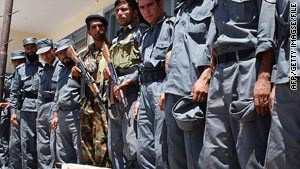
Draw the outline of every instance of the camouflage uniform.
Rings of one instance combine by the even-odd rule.
[[[81,105],[82,112],[81,115],[81,132],[82,138],[81,145],[82,143],[83,164],[95,165],[105,167],[110,167],[107,148],[107,118],[105,112],[100,109],[92,93],[88,87],[81,87],[85,91],[81,93],[83,93]],[[99,89],[102,93],[103,98],[105,98],[104,88],[106,84],[104,81],[103,70],[106,66],[106,61],[102,54],[101,49],[96,49],[95,44],[91,44],[88,49],[82,52],[83,59],[87,67],[89,72],[93,77],[98,85]],[[81,84],[83,86],[86,84]],[[94,71],[93,68],[90,67],[94,67]],[[102,101],[106,102],[105,100]]]

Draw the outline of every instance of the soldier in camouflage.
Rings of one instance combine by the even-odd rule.
[[[93,94],[87,86],[84,81],[82,81],[82,86],[86,86],[81,88],[86,91],[82,91],[82,100],[81,127],[83,155],[83,164],[95,165],[105,167],[110,167],[110,164],[108,156],[107,143],[107,118],[105,112],[100,109],[95,100]],[[106,84],[104,80],[103,74],[103,70],[107,64],[103,56],[102,51],[102,44],[107,42],[105,35],[106,30],[108,24],[105,18],[99,15],[89,15],[85,20],[87,27],[87,33],[93,38],[94,42],[86,49],[82,52],[80,52],[80,56],[82,56],[87,68],[89,73],[95,80],[103,96],[102,98],[105,98],[105,94],[104,89]],[[107,102],[104,99],[103,102]]]

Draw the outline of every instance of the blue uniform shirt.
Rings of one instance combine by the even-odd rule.
[[[47,64],[45,64],[44,68],[42,71],[40,79],[40,84],[39,89],[38,98],[41,103],[44,102],[48,102],[47,99],[54,98],[54,97],[56,90],[57,80],[58,74],[62,66],[59,65],[63,64],[56,58],[51,66],[50,66]]]
[[[12,80],[11,92],[10,97],[11,102],[10,103],[11,109],[11,113],[14,114],[17,112],[18,106],[18,96],[18,92],[22,92],[24,96],[24,92],[35,93],[37,95],[39,84],[40,71],[41,71],[43,67],[42,63],[38,62],[35,64],[29,63],[31,62],[25,62],[27,63],[21,65],[17,67],[15,74]],[[36,98],[29,98],[25,97],[23,101],[21,111],[37,112],[38,105],[37,100]]]
[[[57,84],[55,97],[54,101],[55,103],[53,107],[53,112],[58,112],[59,108],[62,107],[74,107],[79,106],[81,99],[80,92],[81,87],[79,83],[73,79],[71,77],[71,68],[61,65],[62,67],[58,75],[57,80]]]
[[[150,71],[155,69],[156,68],[160,68],[160,66],[164,66],[166,53],[171,49],[173,36],[173,31],[174,18],[168,18],[165,14],[156,24],[152,25],[151,26],[150,28],[146,30],[145,34],[143,35],[142,42],[140,48],[140,54],[142,61],[142,67],[144,71],[148,70]]]
[[[274,47],[274,43],[273,38],[262,35],[265,31],[265,30],[258,31],[259,27],[263,27],[267,25],[271,22],[265,19],[269,13],[268,6],[272,0],[267,1],[265,0],[219,0],[215,1],[215,5],[213,11],[214,15],[211,23],[209,40],[213,49],[215,49],[218,54],[222,54],[226,52],[231,52],[240,50],[251,49],[256,47],[256,53],[258,54],[261,52],[266,51]],[[257,37],[260,37],[259,41]]]
[[[170,58],[168,64],[167,77],[164,83],[163,92],[182,96],[190,94],[193,85],[195,81],[199,78],[204,66],[209,66],[210,62],[209,58],[210,58],[208,47],[206,44],[206,40],[209,26],[210,23],[212,2],[210,0],[198,1],[195,0],[187,5],[187,1],[182,3],[177,7],[177,11],[174,28],[174,37],[172,49]]]
[[[300,77],[300,42],[299,37],[300,31],[299,27],[300,23],[300,1],[298,0],[277,0],[277,4],[276,7],[278,14],[277,13],[278,18],[276,19],[277,23],[273,22],[273,26],[277,25],[277,26],[276,34],[278,42],[277,43],[278,47],[276,53],[276,67],[275,71],[273,71],[275,79],[275,83],[278,84],[285,83],[289,81],[290,73],[291,73],[290,68],[290,63],[295,63],[297,64],[297,68],[294,72],[296,76],[296,77]],[[290,50],[291,52],[290,44],[291,46],[290,30],[291,12],[290,3],[297,3],[297,21],[298,27],[297,34],[297,49],[292,50],[297,52],[297,54],[293,55],[297,57],[297,61],[295,61],[291,62],[292,57],[291,59]]]

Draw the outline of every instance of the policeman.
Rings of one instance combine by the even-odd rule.
[[[9,164],[9,157],[10,152],[16,151],[17,156],[13,157],[16,159],[16,163],[20,168],[21,166],[21,159],[19,156],[21,152],[20,149],[19,133],[17,139],[17,140],[12,137],[10,137],[10,128],[13,129],[14,125],[10,126],[10,118],[11,118],[9,110],[9,95],[10,91],[9,89],[11,85],[11,81],[14,74],[13,74],[9,76],[5,76],[4,87],[4,94],[3,99],[0,104],[1,113],[0,126],[1,126],[0,137],[1,142],[0,147],[0,167],[3,168],[8,166]],[[15,68],[26,61],[24,51],[13,51],[11,54],[11,60],[14,67]],[[16,142],[16,146],[18,147],[10,147],[9,149],[9,140],[12,138],[14,142],[15,140]],[[11,144],[15,144],[15,141],[14,143]],[[18,116],[19,118],[19,113]]]
[[[75,64],[72,59],[68,56],[67,52],[67,48],[71,45],[73,45],[73,41],[69,39],[63,39],[58,42],[56,52],[60,61],[61,61],[63,65],[57,77],[56,92],[54,98],[54,103],[52,109],[53,117],[51,121],[51,126],[53,130],[56,130],[56,148],[58,161],[62,163],[71,163],[82,164],[82,150],[81,146],[80,123],[80,103],[81,99],[80,92],[80,82],[76,79],[72,79],[71,72],[72,68]]]
[[[158,100],[162,87],[162,83],[166,76],[165,69],[165,56],[171,47],[173,31],[173,20],[167,17],[163,11],[162,0],[139,0],[138,2],[139,8],[146,21],[151,25],[149,29],[148,28],[143,36],[140,48],[140,54],[142,62],[140,65],[140,81],[141,85],[140,90],[140,97],[139,101],[140,105],[137,119],[138,139],[139,143],[138,154],[138,158],[139,164],[145,168],[152,168],[163,169],[168,168],[167,157],[167,141],[165,117],[164,113],[159,109]]]
[[[138,51],[138,46],[140,41],[141,33],[144,31],[142,26],[139,26],[138,13],[139,15],[138,5],[135,0],[115,0],[115,16],[117,21],[121,28],[117,33],[117,35],[112,41],[112,47],[110,48],[110,52],[113,64],[116,69],[116,73],[121,84],[118,85],[111,82],[109,87],[110,91],[110,100],[112,116],[109,116],[109,129],[108,137],[110,158],[112,162],[113,168],[139,168],[137,160],[137,151],[138,147],[136,127],[136,123],[133,117],[133,106],[138,96],[139,87],[137,79],[138,79],[138,65],[140,62]],[[115,93],[120,89],[123,91],[128,103],[127,108],[123,110],[118,105]]]
[[[36,127],[37,125],[37,146],[38,164],[38,168],[53,168],[55,158],[54,154],[55,134],[51,129],[50,122],[52,118],[52,112],[51,110],[53,103],[56,87],[58,73],[62,67],[61,64],[54,54],[53,43],[51,39],[47,38],[36,41],[38,49],[36,54],[40,55],[41,59],[46,63],[41,73],[40,80],[38,95],[38,101],[39,105],[38,107],[37,122]]]
[[[185,132],[179,128],[172,114],[172,109],[175,104],[181,97],[191,94],[193,102],[205,103],[210,76],[209,59],[208,47],[205,43],[207,35],[211,15],[210,11],[212,6],[211,1],[207,0],[203,0],[199,1],[195,0],[187,0],[182,2],[177,6],[176,10],[174,30],[174,39],[170,58],[168,63],[167,78],[164,84],[163,92],[165,93],[164,109],[166,114],[166,119],[168,138],[168,156],[170,168],[174,169],[191,168],[200,168],[198,162],[202,146],[203,132],[204,126],[199,127],[190,132]],[[162,101],[160,106],[163,106]],[[179,153],[176,152],[186,152],[177,154]]]
[[[214,69],[209,89],[204,139],[204,144],[202,150],[200,163],[202,168],[262,168],[264,163],[270,120],[268,108],[268,98],[271,91],[271,86],[270,77],[274,58],[273,54],[274,42],[271,38],[265,38],[266,34],[264,32],[267,26],[268,28],[272,21],[265,18],[270,14],[271,16],[273,11],[269,11],[270,5],[274,5],[272,1],[261,0],[257,1],[234,0],[230,1],[224,0],[220,0],[214,3],[213,17],[209,31],[209,37],[207,43],[211,44],[212,52],[211,65]],[[251,99],[254,104],[256,113],[259,118],[252,119],[246,122],[236,120],[229,113],[230,104],[238,102],[242,102]]]
[[[22,168],[21,148],[20,129],[20,107],[18,107],[18,112],[17,110],[16,114],[12,114],[10,118],[11,125],[10,126],[10,133],[9,152],[9,168],[16,169]],[[18,51],[12,51],[11,54],[11,60],[14,67],[16,69],[22,64],[26,62],[26,59],[25,52],[21,50],[16,50]],[[7,82],[7,88],[11,87],[11,82],[13,77],[16,73],[14,72]],[[21,99],[21,95],[19,95],[19,102]]]
[[[107,120],[105,112],[100,109],[91,90],[87,86],[85,81],[82,81],[82,85],[84,90],[82,93],[82,106],[83,112],[81,115],[82,144],[83,146],[83,164],[95,165],[105,167],[110,167],[107,144]],[[88,46],[88,49],[84,50],[80,55],[82,56],[89,73],[95,80],[98,86],[102,96],[105,98],[105,90],[106,84],[104,80],[103,74],[103,70],[107,64],[105,59],[102,53],[102,44],[107,42],[105,35],[107,28],[107,22],[105,18],[99,15],[90,15],[86,17],[85,22],[87,26],[87,33],[93,38],[94,42]],[[107,107],[107,103],[104,99],[103,101]]]
[[[274,28],[276,25],[276,33],[278,48],[276,54],[277,65],[276,66],[277,70],[272,72],[272,76],[274,80],[275,85],[273,88],[271,95],[275,96],[275,100],[270,99],[269,103],[272,107],[273,102],[271,126],[266,156],[266,169],[273,169],[285,168],[294,169],[299,168],[300,148],[300,140],[298,136],[298,132],[300,128],[300,123],[299,125],[300,118],[298,114],[300,107],[300,57],[299,59],[300,51],[299,29],[300,21],[300,6],[299,1],[287,0],[283,0],[281,1],[276,1],[276,9],[275,5],[271,8],[268,9],[268,16],[271,17],[267,20],[273,21],[270,28]],[[268,38],[273,38],[274,29],[270,29],[265,35],[268,35]],[[277,11],[276,20],[274,19],[275,15],[271,15],[275,10]],[[295,28],[292,24],[298,24],[297,35]],[[297,14],[296,11],[296,5],[297,7]],[[294,22],[289,22],[293,20]]]
[[[11,98],[11,114],[16,114],[18,110],[18,104],[23,104],[21,105],[20,115],[21,123],[20,121],[21,135],[21,139],[22,161],[22,168],[37,168],[36,131],[36,121],[38,104],[37,99],[37,95],[39,84],[39,72],[43,66],[36,54],[37,49],[36,44],[36,38],[30,37],[23,40],[23,45],[25,49],[26,57],[28,61],[17,68],[15,75],[12,80],[11,93],[10,100]],[[21,92],[23,98],[22,102],[18,102],[18,93]]]
[[[0,134],[0,143],[1,141],[0,148],[0,168],[4,168],[8,166],[9,152],[9,132],[10,124],[9,120],[10,116],[9,109],[9,87],[8,83],[10,83],[11,78],[5,76],[4,84],[4,88],[3,97],[1,100],[0,105],[0,125],[1,129]]]

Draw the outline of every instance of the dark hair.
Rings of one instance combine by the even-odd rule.
[[[120,3],[125,2],[129,4],[127,5],[131,8],[133,9],[131,10],[139,10],[138,6],[138,2],[137,4],[136,0],[116,0],[114,6],[117,7]]]

